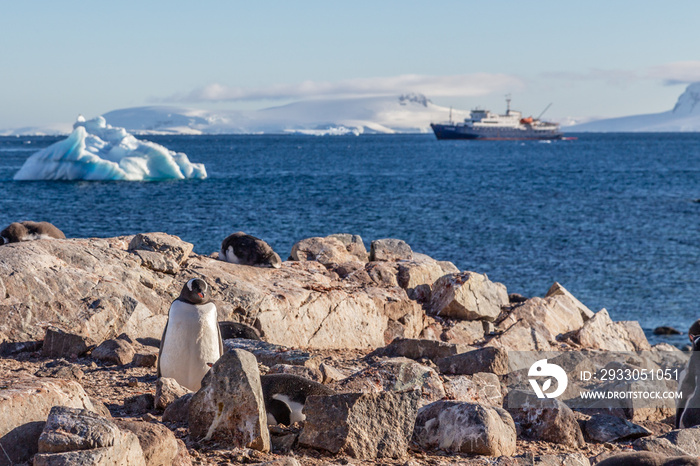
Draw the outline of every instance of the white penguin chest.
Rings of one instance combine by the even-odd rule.
[[[216,306],[212,303],[201,305],[194,305],[178,301],[174,301],[169,311],[169,317],[161,355],[160,367],[162,376],[175,378],[182,385],[194,391],[200,388],[202,378],[209,369],[209,365],[214,363],[220,358],[219,338]]]

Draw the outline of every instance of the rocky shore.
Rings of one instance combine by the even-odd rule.
[[[520,297],[476,271],[460,271],[452,264],[413,252],[407,243],[395,239],[373,240],[369,252],[356,234],[300,240],[279,269],[232,264],[191,252],[194,246],[166,233],[146,233],[128,237],[29,241],[0,247],[0,464],[116,464],[161,465],[214,464],[569,465],[593,465],[622,453],[641,452],[650,458],[687,457],[674,464],[700,464],[700,428],[673,430],[675,408],[672,399],[651,405],[631,401],[620,406],[601,405],[570,409],[567,403],[588,385],[571,382],[562,397],[539,399],[525,389],[533,357],[572,362],[580,373],[603,363],[611,370],[682,370],[688,355],[665,343],[651,347],[637,321],[613,322],[605,309],[593,312],[557,282],[541,297]],[[211,285],[220,323],[241,324],[261,339],[227,338],[225,354],[213,367],[197,393],[191,393],[171,379],[156,379],[155,365],[168,308],[190,278],[201,278]],[[323,383],[336,394],[309,397],[304,408],[305,422],[268,427],[260,390],[261,374],[289,373]],[[611,352],[626,355],[615,361],[602,361]]]

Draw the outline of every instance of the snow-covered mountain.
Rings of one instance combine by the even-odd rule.
[[[398,97],[387,97],[309,100],[276,107],[248,111],[206,110],[169,106],[153,106],[129,108],[111,111],[102,115],[109,125],[124,128],[132,134],[236,134],[291,133],[314,134],[409,133],[430,132],[430,122],[439,122],[449,119],[450,109],[436,105],[421,94],[406,94]],[[47,130],[40,128],[23,128],[19,131],[0,131],[0,135],[21,134],[53,134],[70,132],[70,125],[63,131]],[[453,120],[460,121],[469,115],[466,111],[453,110],[452,115]]]
[[[695,132],[700,131],[700,82],[689,85],[679,98],[673,109],[666,112],[651,114],[639,115],[608,119],[603,119],[572,126],[565,128],[565,132]]]

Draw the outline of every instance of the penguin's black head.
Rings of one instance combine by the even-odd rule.
[[[695,351],[700,351],[700,335],[690,335],[690,338],[692,342],[692,350]]]
[[[204,280],[197,278],[189,280],[184,286],[178,299],[185,302],[193,304],[203,304],[209,302],[211,297],[211,288]]]

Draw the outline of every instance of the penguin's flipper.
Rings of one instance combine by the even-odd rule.
[[[169,319],[168,319],[161,338],[158,357],[157,364],[157,377],[160,378],[161,376],[161,368],[160,370],[161,358],[163,349],[167,330],[169,321]]]
[[[223,354],[224,352],[224,347],[222,338],[221,334],[221,330],[220,327],[217,322],[216,328],[217,328],[218,339],[219,347],[219,356],[220,358]]]

